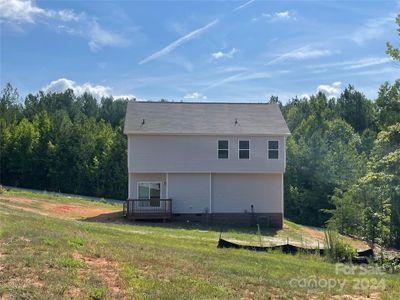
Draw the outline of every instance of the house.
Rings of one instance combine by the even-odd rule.
[[[234,103],[140,102],[129,102],[127,108],[124,132],[128,138],[128,173],[129,178],[128,199],[123,210],[126,216],[134,219],[157,218],[165,219],[171,217],[184,220],[206,220],[218,223],[258,223],[278,228],[282,227],[284,209],[283,178],[286,162],[285,146],[287,137],[290,133],[278,105],[274,104]]]

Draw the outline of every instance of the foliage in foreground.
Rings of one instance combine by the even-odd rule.
[[[325,241],[324,246],[327,259],[332,262],[351,262],[353,258],[354,258],[356,254],[356,250],[350,245],[342,240],[337,232],[333,230],[325,230]]]

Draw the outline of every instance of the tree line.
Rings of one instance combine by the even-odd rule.
[[[79,97],[75,96],[72,90],[68,90],[62,93],[51,93],[45,94],[40,92],[36,95],[28,94],[23,105],[19,102],[19,96],[16,89],[8,83],[2,92],[0,102],[0,133],[1,139],[0,148],[1,184],[44,190],[121,199],[125,199],[127,195],[127,145],[126,138],[123,134],[123,122],[125,115],[127,100],[121,99],[115,100],[111,97],[103,98],[100,103],[91,95],[86,93]]]
[[[346,234],[356,235],[373,243],[400,248],[400,78],[392,83],[384,82],[379,89],[377,99],[370,100],[350,85],[336,98],[328,98],[321,92],[306,98],[295,98],[282,105],[277,97],[271,97],[270,102],[278,103],[292,133],[287,142],[287,169],[285,175],[285,216],[299,223],[317,226],[327,226]],[[45,190],[120,199],[127,198],[127,140],[122,132],[127,100],[105,97],[99,102],[89,93],[77,97],[71,89],[61,93],[47,93],[29,94],[22,105],[16,89],[7,84],[0,95],[0,158],[1,184]],[[400,60],[399,49],[388,43],[387,52],[395,60]],[[400,15],[396,20],[400,31]]]
[[[371,101],[351,86],[347,87],[337,99],[328,99],[322,92],[312,96],[308,99],[294,99],[285,104],[281,108],[292,134],[287,141],[287,168],[285,176],[285,216],[297,222],[304,224],[319,226],[326,225],[346,234],[351,234],[364,237],[370,242],[400,247],[400,79],[393,84],[385,83],[381,86],[376,101]]]

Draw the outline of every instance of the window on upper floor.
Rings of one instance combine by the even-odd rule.
[[[279,142],[276,140],[271,140],[267,141],[267,151],[268,159],[278,159],[279,157]]]
[[[229,157],[229,141],[227,140],[218,140],[218,158],[221,159],[228,159]]]
[[[249,155],[250,149],[249,144],[250,146],[249,140],[239,140],[239,159],[249,159]]]

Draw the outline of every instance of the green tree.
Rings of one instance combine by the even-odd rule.
[[[400,79],[397,79],[393,85],[391,85],[386,81],[380,88],[378,93],[378,97],[376,101],[378,112],[378,125],[381,130],[384,130],[386,127],[400,122]]]
[[[387,48],[386,53],[391,56],[394,60],[400,61],[400,49],[393,46],[389,41],[387,44]],[[396,18],[396,22],[398,27],[397,30],[399,36],[400,38],[400,14],[398,14]]]
[[[361,93],[359,91],[355,90],[353,86],[349,85],[341,94],[337,101],[336,107],[338,115],[342,118],[353,127],[356,132],[361,133],[368,128],[373,129],[374,127],[375,114],[374,107],[373,103],[369,100]]]

